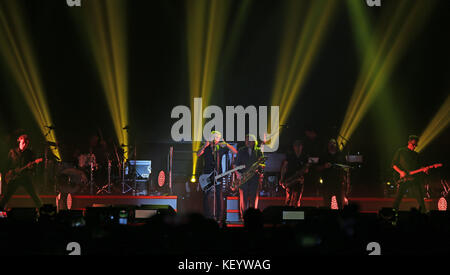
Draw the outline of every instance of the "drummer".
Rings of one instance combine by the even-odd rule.
[[[91,137],[90,141],[89,152],[95,156],[97,163],[101,165],[101,166],[105,166],[106,163],[107,165],[108,159],[108,148],[106,143],[99,135],[95,135]]]
[[[95,165],[95,181],[96,185],[100,187],[104,185],[107,181],[108,177],[108,162],[109,158],[108,147],[106,141],[102,137],[100,129],[97,134],[92,136],[89,142],[89,149],[90,157]]]

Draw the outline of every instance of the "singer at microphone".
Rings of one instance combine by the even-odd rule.
[[[210,136],[201,148],[197,152],[197,156],[203,158],[203,175],[206,175],[213,182],[217,183],[213,176],[214,176],[213,172],[221,173],[225,167],[222,167],[222,157],[230,151],[236,155],[237,151],[233,146],[223,141],[221,132],[216,131],[212,131]],[[213,218],[218,221],[222,220],[223,213],[222,210],[222,188],[211,188],[207,190],[204,190],[203,197],[203,208],[205,217],[209,218]],[[217,186],[214,183],[213,186]]]

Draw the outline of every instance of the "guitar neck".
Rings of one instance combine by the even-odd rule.
[[[426,169],[424,168],[420,168],[420,169],[412,171],[408,174],[413,175],[414,175],[424,171]]]
[[[28,169],[41,162],[42,160],[43,159],[38,159],[29,163],[25,166],[17,169],[15,171],[16,173],[20,173],[27,169]]]
[[[427,169],[436,168],[436,167],[440,167],[440,165],[429,165],[431,166],[423,167],[422,168],[409,172],[410,175],[414,175],[419,173],[422,172],[423,172]]]

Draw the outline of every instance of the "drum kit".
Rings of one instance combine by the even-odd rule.
[[[125,189],[123,186],[129,187],[128,183],[131,181],[132,173],[125,174],[125,170],[135,171],[131,167],[132,165],[117,154],[115,159],[109,158],[109,154],[106,153],[106,158],[94,153],[89,153],[77,154],[77,156],[72,157],[70,161],[61,161],[46,154],[45,153],[44,184],[48,189],[60,194],[81,194],[98,195],[116,193],[126,193],[134,190],[130,187]],[[58,146],[61,150],[61,145],[56,145],[52,144],[51,146]],[[98,160],[103,159],[103,161]]]

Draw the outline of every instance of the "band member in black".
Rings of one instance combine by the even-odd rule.
[[[325,207],[331,208],[332,197],[335,196],[338,208],[342,210],[343,206],[345,193],[344,184],[344,172],[342,168],[337,164],[344,164],[345,158],[339,150],[335,139],[330,139],[328,143],[327,150],[325,154],[321,157],[319,161],[320,165],[318,169],[321,173],[322,185],[323,202]]]
[[[245,168],[235,174],[239,180],[248,170],[248,169],[262,157],[263,157],[263,153],[258,145],[257,138],[253,135],[246,135],[245,140],[245,147],[241,148],[238,152],[235,162],[235,166],[245,165]],[[245,211],[250,208],[257,208],[257,203],[258,197],[257,195],[260,182],[260,173],[255,173],[249,180],[239,187],[240,201],[240,213],[242,218]],[[261,169],[260,165],[257,169]]]
[[[205,143],[197,153],[197,157],[203,156],[204,163],[203,170],[203,174],[211,174],[210,178],[213,182],[215,176],[214,170],[218,174],[222,174],[222,157],[230,151],[235,155],[238,151],[231,145],[223,141],[221,133],[217,131],[212,131],[210,140]],[[217,184],[215,189],[214,187],[203,193],[203,201],[204,215],[208,218],[214,218],[220,221],[223,217],[222,206],[223,202],[222,193],[222,184]],[[215,201],[215,208],[214,205],[214,199]]]
[[[304,132],[304,136],[302,139],[303,144],[303,148],[302,153],[308,158],[312,158],[310,159],[314,162],[310,163],[309,172],[304,176],[306,184],[305,187],[305,194],[310,194],[315,196],[319,196],[321,186],[319,181],[320,177],[319,171],[317,171],[318,165],[317,161],[318,161],[323,153],[325,145],[322,141],[314,125],[307,125]]]
[[[89,143],[89,157],[90,155],[95,164],[94,181],[96,186],[100,189],[107,183],[108,179],[108,162],[110,159],[110,157],[107,144],[103,137],[100,129],[98,129],[97,135],[92,136]],[[90,171],[86,171],[89,176]],[[135,173],[134,168],[133,171]]]
[[[291,206],[300,207],[301,203],[301,200],[304,188],[304,184],[305,180],[304,176],[308,171],[307,163],[308,159],[304,153],[303,155],[303,143],[299,140],[295,140],[292,147],[293,150],[287,154],[286,160],[283,161],[281,169],[281,173],[280,182],[282,186],[286,191],[286,195],[285,206]]]
[[[409,172],[417,169],[421,168],[421,161],[419,153],[414,150],[418,146],[419,137],[414,135],[409,136],[407,146],[398,149],[395,154],[392,161],[392,167],[398,174],[399,178],[403,178],[408,176]],[[409,189],[418,202],[420,207],[420,212],[426,212],[424,200],[425,192],[424,194],[423,178],[419,175],[414,177],[412,180],[400,183],[394,203],[393,208],[398,211],[399,210],[399,206],[404,195],[407,191]],[[424,173],[428,173],[428,169],[426,167]]]
[[[17,175],[18,176],[7,183],[6,191],[4,196],[0,202],[0,210],[3,210],[9,201],[12,196],[21,185],[29,194],[38,208],[42,207],[42,202],[35,189],[33,185],[32,178],[33,168],[27,168]],[[8,157],[5,171],[12,171],[19,168],[22,168],[35,161],[34,154],[31,149],[29,136],[25,134],[18,137],[17,141],[18,143],[18,147],[10,150],[8,154]]]

